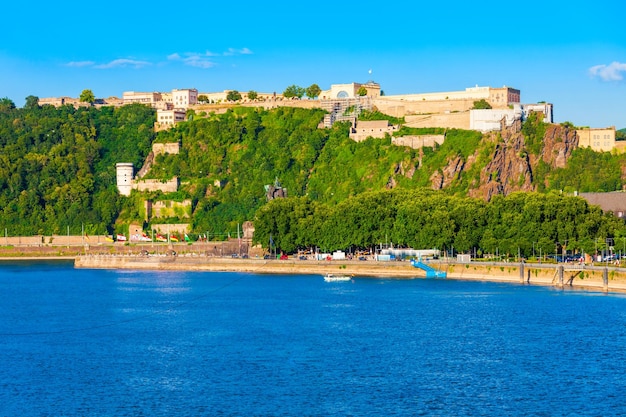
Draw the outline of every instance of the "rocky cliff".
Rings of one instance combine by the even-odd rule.
[[[541,162],[546,164],[553,168],[561,168],[565,166],[569,157],[578,144],[578,140],[575,130],[559,125],[547,125],[541,140],[540,153],[534,155],[529,152],[523,132],[521,120],[509,127],[503,126],[501,132],[486,134],[483,141],[495,143],[495,150],[490,161],[482,171],[478,183],[471,187],[469,191],[469,196],[490,200],[494,195],[501,194],[505,195],[517,191],[536,191],[537,185],[533,180],[533,173]],[[460,177],[474,162],[478,156],[478,152],[465,160],[458,156],[450,159],[445,167],[431,175],[431,184],[433,189],[444,189],[455,179]]]

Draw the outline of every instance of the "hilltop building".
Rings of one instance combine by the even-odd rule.
[[[614,126],[606,128],[589,128],[577,129],[576,132],[579,140],[578,147],[590,148],[595,151],[600,152],[609,152],[616,147],[616,143],[615,139],[616,135],[616,130]]]
[[[198,97],[203,96],[203,99],[207,99],[205,103],[209,104],[224,103],[228,102],[227,97],[230,92],[235,90],[225,90],[222,92],[202,92],[198,94]],[[271,93],[267,93],[257,92],[257,96],[256,101],[281,100],[283,99],[283,95],[275,92]],[[241,96],[241,101],[244,102],[252,101],[248,96],[248,92],[238,92]],[[198,104],[202,105],[204,103],[200,102]]]
[[[470,122],[469,129],[484,132],[501,130],[503,120],[506,126],[510,126],[517,120],[525,121],[531,113],[540,113],[543,115],[542,119],[544,123],[553,123],[553,105],[549,103],[527,104],[523,104],[515,103],[512,108],[500,109],[474,109],[470,110]]]
[[[237,104],[248,106],[261,106],[268,109],[283,106],[310,108],[322,108],[328,112],[319,127],[330,127],[336,122],[347,121],[351,122],[351,138],[361,140],[369,136],[384,137],[385,133],[392,133],[393,126],[371,128],[367,123],[356,125],[361,111],[376,109],[382,113],[395,117],[404,118],[406,127],[421,128],[469,129],[484,132],[501,130],[502,126],[511,126],[515,120],[526,120],[531,113],[542,113],[544,123],[553,123],[553,105],[549,103],[521,104],[521,90],[506,86],[499,88],[478,85],[458,91],[452,91],[391,95],[387,96],[381,95],[381,85],[373,81],[362,83],[355,82],[330,85],[329,89],[322,91],[317,100],[284,99],[281,93],[258,93],[255,100],[249,99],[246,92],[240,92],[242,98]],[[117,106],[134,103],[149,105],[157,110],[156,130],[167,129],[186,119],[186,110],[193,108],[214,111],[224,111],[225,107],[219,107],[219,103],[226,103],[229,91],[200,93],[195,89],[174,89],[170,92],[144,92],[124,91],[122,98],[97,99],[93,106]],[[595,151],[626,150],[626,141],[615,141],[615,127],[578,129],[579,146],[591,148]],[[78,107],[92,105],[70,97],[39,98],[39,104],[56,106],[71,105]],[[474,109],[476,102],[483,100],[490,104],[491,109]],[[410,143],[440,143],[441,137],[434,141],[411,138]]]
[[[366,93],[365,96],[374,98],[375,97],[379,97],[381,89],[379,84],[373,81],[369,81],[363,84],[359,83],[336,84],[332,84],[330,89],[321,92],[319,96],[320,100],[350,99],[352,99],[361,96],[358,91],[363,87]]]
[[[122,99],[124,104],[129,104],[136,103],[143,104],[151,106],[155,106],[159,102],[162,100],[162,93],[156,92],[141,92],[127,91],[123,93]]]
[[[184,110],[173,109],[169,110],[157,109],[157,120],[155,128],[157,130],[161,130],[166,129],[171,127],[177,123],[185,120],[186,114]]]
[[[391,135],[393,132],[397,131],[398,127],[390,124],[387,120],[377,120],[373,121],[357,121],[355,126],[354,124],[349,133],[350,138],[357,142],[361,142],[369,137],[378,138],[384,138],[387,134]]]

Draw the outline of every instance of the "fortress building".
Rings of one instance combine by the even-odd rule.
[[[614,126],[606,128],[589,128],[577,129],[576,132],[579,140],[578,145],[580,147],[587,147],[598,152],[609,152],[616,147],[616,130]]]
[[[320,100],[350,99],[352,99],[360,96],[358,93],[361,88],[364,88],[367,97],[380,97],[380,85],[373,81],[369,81],[363,84],[359,83],[336,84],[332,84],[330,89],[321,92],[319,96]]]

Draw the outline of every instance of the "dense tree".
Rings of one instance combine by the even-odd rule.
[[[366,96],[367,94],[367,89],[365,87],[361,86],[357,91],[357,95],[360,96]]]
[[[0,111],[7,111],[13,109],[15,109],[15,103],[7,97],[3,97],[5,98],[0,98]]]
[[[79,98],[80,102],[91,103],[92,105],[95,101],[95,96],[91,89],[86,89],[81,92],[81,93]]]
[[[24,108],[29,109],[31,109],[38,108],[39,104],[38,105],[39,99],[37,96],[30,95],[25,98],[25,104]]]
[[[258,97],[258,93],[256,91],[252,90],[250,90],[247,94],[248,99],[252,100],[256,100]]]
[[[473,109],[492,109],[492,107],[485,99],[481,99],[477,101],[474,101],[473,105]]]
[[[321,89],[316,83],[310,85],[310,86],[306,88],[306,96],[312,99],[316,98],[320,95],[321,91]]]
[[[241,100],[242,97],[240,93],[236,90],[231,90],[227,93],[226,100],[229,101],[237,101]]]
[[[197,99],[199,103],[208,103],[209,101],[208,96],[204,95],[205,94],[200,94]]]
[[[29,235],[41,233],[65,233],[68,226],[73,234],[80,234],[81,224],[94,233],[104,233],[112,230],[120,209],[119,202],[120,198],[115,186],[115,163],[122,161],[133,162],[140,167],[149,150],[153,136],[154,110],[141,104],[114,109],[76,108],[71,106],[53,107],[27,107],[15,110],[11,117],[0,116],[0,145],[2,149],[0,156],[0,226],[12,235]]]
[[[284,90],[283,95],[286,98],[292,98],[296,97],[298,98],[302,98],[306,92],[304,88],[296,85],[293,85],[289,86]]]
[[[359,249],[369,249],[384,243],[423,249],[434,248],[466,252],[531,256],[533,251],[553,254],[558,250],[591,253],[595,251],[593,244],[598,241],[626,235],[626,229],[623,222],[588,205],[584,199],[557,194],[515,193],[507,197],[499,196],[488,203],[466,197],[462,198],[425,190],[395,190],[360,194],[335,205],[315,205],[307,198],[291,198],[271,202],[257,212],[255,225],[259,234],[254,236],[260,244],[265,244],[271,234],[279,249],[291,251],[308,247],[318,247],[324,251]],[[311,233],[313,224],[323,225]]]

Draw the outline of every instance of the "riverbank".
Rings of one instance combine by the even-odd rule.
[[[363,277],[391,277],[408,279],[417,278],[425,278],[425,272],[412,266],[409,262],[346,261],[283,260],[269,259],[238,259],[198,256],[133,256],[88,255],[76,257],[75,268],[108,269],[168,270],[231,272],[288,274],[316,274],[323,275],[329,273],[351,275]],[[429,265],[446,272],[449,279],[504,282],[618,292],[626,292],[626,270],[619,268],[591,267],[587,266],[583,268],[565,265],[559,271],[559,265],[498,263],[474,263],[434,262]]]

